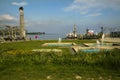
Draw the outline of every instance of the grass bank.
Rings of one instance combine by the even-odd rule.
[[[119,49],[115,49],[111,51],[104,51],[97,53],[87,53],[79,52],[79,53],[75,55],[71,54],[68,47],[64,48],[60,47],[50,47],[42,46],[43,43],[50,42],[57,42],[55,41],[50,41],[44,40],[46,41],[28,41],[22,42],[4,43],[0,43],[0,80],[49,80],[47,79],[56,80],[86,80],[88,79],[93,80],[91,79],[98,80],[102,79],[107,80],[109,79],[114,80],[119,80],[120,78],[120,67],[119,69],[120,63],[120,51]],[[50,49],[55,48],[61,49],[63,50],[63,54],[60,56],[57,55],[53,52],[44,53],[38,52],[33,52],[29,50],[34,49],[40,49],[42,48],[47,48],[45,49],[52,48]],[[78,42],[77,40],[73,42],[75,42],[78,44],[86,42],[89,42],[80,40]],[[16,51],[16,54],[9,54],[8,51]],[[65,42],[72,42],[74,41],[68,40]],[[93,41],[92,41],[90,42],[95,42]]]

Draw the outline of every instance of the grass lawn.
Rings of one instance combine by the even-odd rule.
[[[115,49],[111,51],[101,51],[97,53],[89,53],[79,52],[79,53],[74,55],[70,53],[69,47],[45,46],[43,46],[41,45],[47,42],[57,42],[57,40],[36,40],[34,41],[26,41],[18,42],[4,43],[0,43],[0,80],[120,80],[120,51],[119,49]],[[40,52],[33,52],[30,50],[35,49],[60,49],[63,51],[61,56],[56,55],[55,52],[42,53]],[[96,41],[92,40],[65,40],[62,42],[74,42],[77,44],[90,42],[93,43]],[[16,53],[14,54],[9,54],[9,52]]]

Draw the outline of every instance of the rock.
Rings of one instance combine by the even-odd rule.
[[[83,78],[80,76],[76,76],[74,77],[78,80],[81,80]]]
[[[51,76],[48,76],[45,78],[50,79],[51,79]]]

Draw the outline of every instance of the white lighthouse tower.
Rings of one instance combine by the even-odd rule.
[[[21,39],[25,39],[26,36],[24,24],[24,14],[23,7],[21,7],[19,8],[20,14],[20,37]]]

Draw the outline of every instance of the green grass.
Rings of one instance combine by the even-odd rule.
[[[43,44],[47,42],[57,42],[56,40],[52,40],[48,41],[49,40],[44,40],[42,41],[28,41],[20,42],[4,43],[0,43],[0,80],[50,80],[48,79],[55,80],[80,80],[75,78],[77,77],[75,76],[81,76],[82,78],[81,80],[93,79],[94,77],[94,80],[99,80],[100,78],[104,78],[102,79],[106,80],[110,79],[115,80],[119,80],[120,78],[120,67],[119,69],[120,63],[120,51],[119,49],[115,49],[111,51],[102,51],[98,53],[89,53],[79,52],[79,53],[75,55],[71,54],[68,47],[59,47],[51,46],[53,47],[40,46]],[[62,49],[63,51],[63,55],[61,56],[56,55],[54,52],[45,53],[35,52],[30,51],[30,50],[35,49],[44,49],[42,48],[51,49],[55,48]],[[62,42],[74,42],[78,44],[88,42],[88,40],[69,40],[65,41],[65,40]],[[16,51],[16,54],[9,54],[8,51]],[[47,79],[48,76],[50,76],[51,77]],[[96,42],[94,41],[89,41],[92,42]]]

